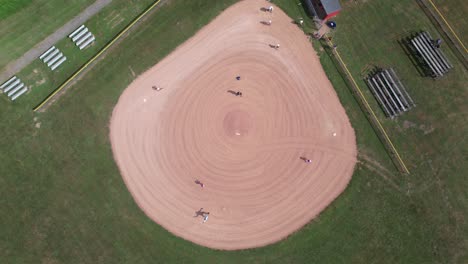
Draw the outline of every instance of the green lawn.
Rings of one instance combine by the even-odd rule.
[[[61,0],[12,0],[0,0],[0,70],[4,67],[11,61],[20,57],[35,45],[59,28],[94,2],[94,0],[69,0],[65,1]]]
[[[84,50],[80,51],[76,45],[68,38],[64,38],[55,45],[67,57],[67,61],[62,64],[56,71],[51,71],[41,60],[37,59],[16,75],[32,90],[27,96],[37,99],[34,104],[39,104],[46,96],[52,92],[70,77],[78,68],[84,64],[109,42],[137,16],[154,2],[153,0],[134,0],[132,5],[128,5],[126,0],[114,0],[99,13],[87,21],[86,25],[95,36],[96,40],[92,46]],[[17,99],[24,100],[24,97]]]
[[[14,14],[19,10],[23,8],[32,2],[32,0],[0,0],[0,19],[3,19]]]
[[[417,72],[399,46],[397,39],[408,31],[425,29],[436,35],[432,25],[413,0],[394,1],[376,0],[357,4],[344,4],[345,9],[337,20],[339,26],[334,35],[339,51],[387,129],[411,171],[410,176],[397,173],[383,147],[358,106],[331,58],[314,42],[321,61],[349,116],[357,135],[360,162],[348,188],[331,206],[302,230],[279,243],[262,248],[235,252],[215,251],[197,246],[173,236],[147,218],[138,208],[124,185],[113,159],[108,137],[108,123],[113,107],[124,89],[137,75],[156,63],[236,0],[198,1],[170,0],[113,49],[45,113],[34,114],[31,110],[50,90],[37,88],[11,104],[4,95],[0,96],[0,150],[0,192],[3,196],[0,200],[0,263],[393,263],[464,263],[468,262],[467,251],[468,182],[464,172],[468,169],[466,136],[468,131],[466,122],[467,74],[449,50],[444,49],[455,65],[455,69],[444,79],[436,81],[418,76]],[[361,71],[369,64],[395,67],[417,104],[414,110],[393,121],[386,120],[360,78]],[[295,2],[288,0],[275,0],[294,18],[303,15]],[[36,67],[41,65],[31,65],[30,75]],[[34,126],[40,121],[40,129]]]
[[[340,17],[336,19],[340,26],[334,38],[340,52],[358,83],[366,92],[366,98],[370,98],[374,109],[377,109],[381,120],[385,120],[384,125],[408,165],[411,175],[401,179],[401,183],[405,186],[407,197],[422,207],[421,215],[432,231],[432,244],[435,260],[438,255],[441,262],[454,263],[466,262],[468,229],[466,223],[468,201],[466,173],[468,166],[466,158],[468,146],[466,139],[468,130],[467,115],[468,106],[466,105],[468,74],[446,45],[442,49],[456,67],[445,77],[437,81],[421,77],[402,50],[397,40],[411,32],[427,29],[434,37],[440,35],[414,1],[407,0],[396,3],[385,1],[369,1],[365,3],[345,5],[345,10]],[[392,121],[385,118],[362,79],[363,74],[370,65],[385,67],[394,67],[418,106],[406,114]]]
[[[463,0],[452,0],[448,1],[444,0],[432,0],[436,6],[443,15],[447,21],[466,47],[468,48],[468,4]]]

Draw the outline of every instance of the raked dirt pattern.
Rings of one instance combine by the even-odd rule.
[[[357,154],[355,134],[332,86],[327,78],[311,45],[302,31],[276,6],[271,14],[260,9],[269,3],[262,0],[250,0],[240,2],[229,8],[166,58],[139,77],[124,91],[113,112],[110,125],[110,134],[113,152],[125,183],[137,203],[149,217],[175,235],[210,248],[231,250],[258,247],[279,241],[308,223],[331,203],[346,187],[352,176]],[[200,208],[211,214],[205,224],[201,216],[194,216]],[[270,44],[280,44],[280,49],[271,48]],[[164,89],[158,91],[151,88],[155,85]],[[311,163],[304,162],[300,157],[311,159]],[[232,94],[238,91],[243,92],[242,97]],[[196,185],[195,180],[201,181],[205,186]],[[271,26],[260,23],[271,20]]]

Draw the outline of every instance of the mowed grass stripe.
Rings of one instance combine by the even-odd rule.
[[[0,0],[0,19],[3,19],[11,15],[12,15],[19,10],[32,2],[32,0]]]

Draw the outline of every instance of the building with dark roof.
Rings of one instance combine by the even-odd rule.
[[[340,0],[302,0],[305,5],[306,10],[309,14],[311,16],[315,16],[323,20],[326,20],[337,15],[340,12],[341,8],[339,1]]]

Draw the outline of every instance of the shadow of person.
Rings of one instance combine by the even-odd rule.
[[[237,92],[232,90],[228,90],[227,92],[233,94],[233,95],[237,95]]]
[[[202,216],[206,213],[203,211],[202,212],[203,208],[200,208],[199,210],[195,212],[195,216],[193,217],[197,217]]]

